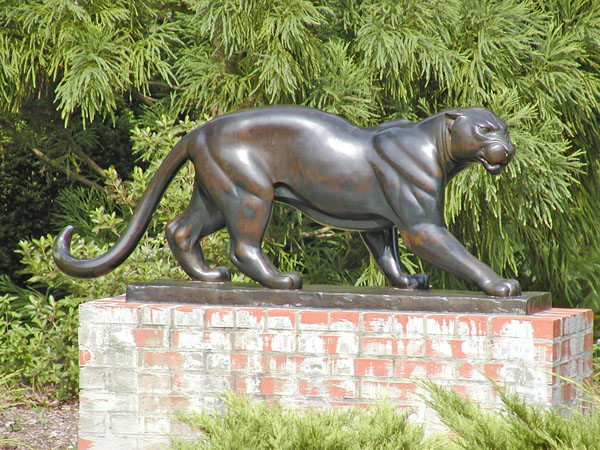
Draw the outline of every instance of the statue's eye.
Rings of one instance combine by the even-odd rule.
[[[480,126],[482,125],[478,126],[478,131],[483,134],[488,134],[493,132],[494,130],[491,128],[487,126]]]

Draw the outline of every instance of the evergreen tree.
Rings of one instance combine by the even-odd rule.
[[[320,108],[364,127],[395,118],[418,120],[443,109],[471,105],[488,107],[508,122],[517,157],[500,177],[491,177],[479,166],[463,172],[447,187],[445,218],[450,229],[475,254],[504,276],[519,279],[525,290],[551,290],[557,305],[586,305],[600,312],[600,218],[597,213],[600,202],[599,124],[600,0],[395,0],[187,0],[179,3],[148,0],[6,0],[0,8],[0,140],[4,155],[9,146],[88,186],[62,193],[55,225],[76,223],[81,237],[74,240],[74,252],[90,257],[106,249],[115,239],[159,161],[184,131],[217,115],[242,108],[273,104],[296,104]],[[294,211],[278,207],[265,246],[283,270],[294,268],[306,272],[306,281],[371,284],[383,282],[355,235],[318,226]],[[143,242],[123,268],[100,280],[74,281],[59,274],[48,256],[51,237],[21,242],[24,270],[55,293],[81,299],[120,292],[127,279],[183,276],[164,245],[161,227],[184,207],[193,178],[187,167],[171,188]],[[111,158],[101,159],[108,150],[105,134],[111,125],[135,125],[129,143],[123,133],[113,136],[121,144]],[[208,254],[215,262],[226,263],[226,234],[209,237]],[[466,287],[459,280],[426,266],[434,288]],[[143,160],[126,181],[129,146]],[[413,270],[422,270],[420,261],[405,253],[401,258]],[[120,157],[126,161],[116,171],[108,167]]]

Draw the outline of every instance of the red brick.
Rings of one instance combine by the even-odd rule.
[[[358,394],[358,382],[353,380],[339,380],[325,380],[324,385],[326,386],[329,398],[357,398]]]
[[[262,377],[260,380],[259,390],[262,395],[296,395],[297,391],[296,383],[294,378],[286,378],[266,377]]]
[[[454,364],[442,361],[414,360],[401,359],[395,361],[395,376],[398,378],[426,378],[443,379],[447,380],[455,378],[457,369]]]
[[[325,330],[328,328],[329,320],[329,315],[328,311],[324,310],[307,310],[299,312],[299,329],[318,330]]]
[[[394,315],[393,313],[364,313],[362,317],[363,323],[363,328],[365,332],[373,332],[392,333],[392,319]]]
[[[358,331],[360,322],[360,312],[356,311],[330,311],[330,329],[334,331]]]
[[[247,363],[248,355],[242,354],[231,354],[230,357],[230,363],[231,371],[243,371],[247,368]]]
[[[79,437],[78,436],[77,443],[77,450],[87,450],[92,448],[94,444],[94,441],[89,440]]]
[[[143,351],[143,358],[144,364],[150,367],[158,367],[167,368],[171,370],[179,370],[182,366],[183,356],[177,352],[161,352]]]
[[[576,392],[575,388],[572,383],[567,383],[562,386],[561,392],[562,396],[562,400],[565,402],[569,402],[573,400],[576,396]]]
[[[165,347],[164,336],[164,330],[148,329],[133,329],[133,335],[136,347]]]
[[[320,396],[324,397],[326,396],[323,385],[321,380],[316,381],[315,379],[298,379],[298,390],[300,396],[313,396],[311,397]]]
[[[562,319],[559,317],[537,317],[533,316],[516,318],[515,316],[496,316],[491,318],[491,335],[505,337],[521,337],[525,338],[529,337],[538,338],[549,339],[561,336],[562,328]]]
[[[79,353],[79,366],[82,366],[95,359],[93,353],[88,350],[80,350]]]
[[[356,358],[354,361],[354,371],[356,376],[379,376],[385,377],[392,376],[393,372],[393,361],[385,359],[374,359]]]
[[[584,352],[589,351],[593,348],[593,344],[594,342],[593,337],[593,333],[591,332],[584,335],[584,341],[583,350]]]

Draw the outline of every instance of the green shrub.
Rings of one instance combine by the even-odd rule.
[[[514,395],[496,388],[503,405],[499,411],[485,411],[468,398],[462,398],[454,391],[429,382],[421,382],[426,392],[422,396],[428,406],[434,410],[450,432],[425,436],[421,427],[407,421],[410,411],[399,412],[391,404],[381,403],[365,410],[353,409],[332,409],[324,411],[311,409],[301,411],[285,410],[279,405],[269,407],[266,402],[253,402],[238,394],[229,394],[224,398],[225,410],[223,414],[206,412],[180,415],[181,420],[192,428],[202,432],[192,443],[173,437],[171,445],[172,450],[273,449],[459,449],[538,450],[600,449],[600,395],[589,391],[591,410],[584,414],[574,411],[566,418],[555,411],[531,406]]]
[[[78,378],[77,332],[78,321],[77,302],[67,297],[57,301],[51,296],[45,296],[35,291],[22,291],[16,295],[8,294],[0,296],[0,365],[4,374],[18,374],[20,384],[30,385],[35,391],[60,400],[72,399],[77,394]],[[0,288],[15,288],[5,279],[0,279]]]
[[[206,412],[180,416],[182,421],[191,427],[202,431],[200,438],[195,443],[173,438],[171,449],[180,450],[194,450],[253,449],[257,450],[276,449],[336,450],[371,449],[418,449],[446,448],[439,445],[438,438],[425,438],[422,427],[408,423],[407,418],[410,411],[399,413],[390,405],[382,403],[368,410],[350,409],[335,409],[326,411],[309,409],[303,411],[285,410],[280,405],[268,406],[266,402],[253,402],[242,396],[229,393],[224,399],[226,409],[224,414]]]

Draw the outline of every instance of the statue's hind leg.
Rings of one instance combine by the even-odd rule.
[[[231,190],[234,194],[227,197],[226,201],[219,204],[224,214],[230,236],[230,260],[240,271],[264,286],[276,289],[298,289],[302,287],[302,275],[297,272],[281,273],[261,250],[261,243],[270,218],[273,201],[273,192],[266,189],[258,195],[245,190],[237,186]]]
[[[394,287],[406,289],[424,289],[428,288],[428,282],[426,274],[420,274],[412,275],[405,273],[402,269],[398,259],[397,234],[396,228],[389,228],[387,229],[361,232],[360,235],[369,250],[377,265]]]
[[[204,258],[202,250],[199,244],[200,239],[224,227],[225,223],[222,215],[209,200],[205,198],[195,185],[190,203],[182,214],[169,222],[166,227],[166,236],[173,254],[185,272],[193,279],[208,282],[224,282],[230,280],[230,273],[228,268],[224,267],[209,268]]]

